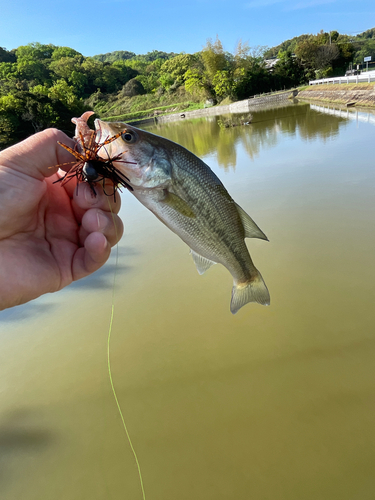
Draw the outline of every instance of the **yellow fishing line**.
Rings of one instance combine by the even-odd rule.
[[[110,320],[107,343],[107,360],[109,379],[112,391],[122,422],[125,433],[132,452],[137,466],[139,478],[143,499],[144,500],[146,499],[144,488],[142,475],[140,466],[135,449],[132,443],[123,414],[116,392],[113,381],[111,369],[110,356],[110,343],[113,323],[115,306],[114,302],[115,292],[116,279],[118,266],[119,254],[118,250],[119,246],[117,242],[116,247],[115,270],[114,272],[112,294],[112,303]],[[115,219],[110,202],[108,197],[108,201],[115,229],[116,236],[116,240],[119,241],[117,228]]]

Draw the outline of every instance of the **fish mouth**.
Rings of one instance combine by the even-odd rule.
[[[102,123],[103,123],[100,119],[96,119],[95,118],[94,123],[96,134],[96,140],[98,143],[103,135],[103,130]]]
[[[123,158],[123,152],[116,153],[115,151],[111,151],[112,143],[117,139],[117,135],[113,133],[109,125],[99,119],[95,119],[94,123],[96,135],[95,141],[101,147],[97,154],[106,162],[104,162],[108,170],[110,175],[103,175],[106,177],[111,178],[115,185],[125,187],[132,192],[134,189],[131,183],[130,175],[132,172],[130,165],[136,165],[136,162],[130,161]],[[126,167],[128,163],[130,167]]]
[[[122,123],[116,123],[103,121],[99,119],[95,119],[94,123],[96,134],[96,141],[104,143],[104,142],[108,141],[112,142],[116,138],[123,134],[126,130],[126,124]]]

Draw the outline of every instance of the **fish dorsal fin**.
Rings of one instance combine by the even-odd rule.
[[[217,263],[215,262],[210,260],[204,257],[203,257],[191,249],[190,252],[192,256],[198,272],[201,276],[208,269],[213,265]]]
[[[186,201],[181,198],[177,195],[169,191],[165,191],[165,196],[162,201],[162,203],[165,203],[176,211],[185,216],[191,218],[196,218],[194,211],[190,207]]]
[[[267,237],[261,230],[257,225],[245,211],[236,203],[235,204],[238,212],[242,222],[245,232],[245,237],[250,238],[257,238],[269,241]]]

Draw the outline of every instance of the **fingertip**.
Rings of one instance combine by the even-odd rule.
[[[85,241],[84,246],[78,249],[75,255],[73,263],[73,280],[76,281],[89,275],[101,268],[109,258],[110,252],[110,246],[105,236],[101,233],[95,232],[88,235]]]
[[[81,223],[82,236],[86,239],[88,234],[98,232],[102,233],[106,238],[111,247],[117,244],[123,235],[124,230],[124,226],[122,221],[118,215],[109,213],[97,208],[93,208],[86,211],[83,215]]]
[[[84,244],[85,249],[90,257],[94,262],[104,264],[108,258],[110,253],[110,246],[107,239],[103,233],[99,232],[91,232],[87,237]]]
[[[100,186],[96,186],[93,188],[86,182],[82,182],[78,184],[78,188],[75,189],[73,193],[73,198],[77,204],[80,208],[87,209],[99,206],[102,204],[102,199],[104,196],[104,194],[100,188]]]
[[[115,198],[112,192],[104,191],[102,185],[98,183],[91,185],[87,182],[82,182],[77,185],[72,183],[70,187],[67,186],[76,204],[82,209],[86,210],[92,208],[97,208],[107,212],[117,214],[121,207],[121,197],[117,194]],[[110,185],[108,189],[112,189]],[[113,190],[113,183],[112,188]]]

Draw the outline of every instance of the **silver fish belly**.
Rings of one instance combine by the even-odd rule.
[[[257,302],[263,305],[269,305],[270,301],[269,293],[261,275],[254,265],[244,240],[247,237],[268,240],[265,235],[245,211],[235,203],[219,179],[203,161],[181,146],[166,139],[123,123],[113,123],[96,120],[95,127],[100,137],[110,137],[122,131],[122,135],[108,146],[108,153],[112,157],[122,152],[122,158],[135,163],[122,163],[116,165],[128,178],[133,189],[132,194],[190,247],[193,259],[200,275],[215,263],[223,264],[232,275],[234,281],[230,308],[233,314],[248,302]]]

